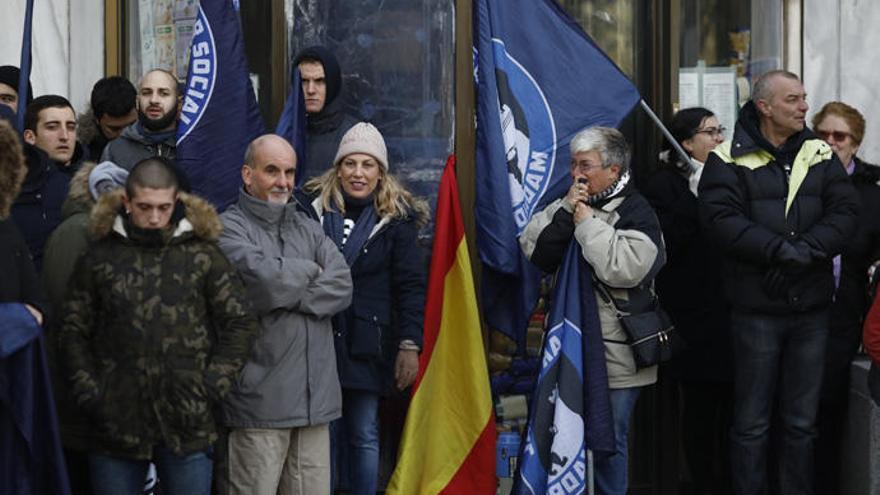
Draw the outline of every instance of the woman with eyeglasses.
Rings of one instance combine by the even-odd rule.
[[[638,367],[617,311],[635,315],[651,312],[656,302],[653,279],[665,260],[661,229],[650,206],[636,188],[630,171],[631,153],[629,144],[619,130],[603,127],[591,127],[578,132],[570,142],[571,163],[570,168],[571,185],[565,195],[534,214],[519,238],[521,248],[530,261],[547,273],[557,272],[571,243],[576,241],[583,260],[592,267],[595,298],[603,342],[614,440],[614,453],[608,456],[596,456],[594,467],[596,493],[600,495],[626,495],[628,486],[628,436],[631,414],[642,390],[656,382],[657,366]]]
[[[834,257],[833,262],[836,290],[830,316],[830,330],[827,343],[824,378],[817,420],[818,434],[816,446],[816,465],[826,467],[817,471],[817,493],[833,493],[839,489],[840,442],[848,398],[849,368],[861,341],[862,333],[862,321],[870,305],[867,290],[867,272],[870,265],[880,257],[880,223],[877,219],[877,213],[880,209],[880,189],[877,185],[880,169],[864,162],[856,156],[865,133],[865,119],[858,110],[842,102],[833,101],[824,105],[812,119],[814,133],[829,144],[850,176],[861,202],[856,233],[841,255]]]
[[[687,161],[668,144],[662,153],[660,168],[643,186],[643,193],[656,211],[663,233],[667,251],[667,263],[657,276],[656,287],[660,300],[688,345],[687,349],[665,368],[678,380],[682,397],[681,428],[683,450],[688,467],[693,493],[706,494],[730,493],[728,433],[732,408],[732,360],[729,343],[729,309],[721,283],[721,258],[702,229],[697,214],[697,186],[706,160],[712,150],[724,140],[724,129],[714,114],[705,108],[696,107],[680,110],[667,124],[671,134],[688,155]],[[683,485],[681,493],[690,493]]]

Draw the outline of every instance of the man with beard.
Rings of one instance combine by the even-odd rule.
[[[176,142],[177,120],[180,111],[181,99],[177,80],[173,74],[161,69],[153,69],[143,76],[138,86],[137,103],[138,119],[123,130],[121,135],[106,145],[100,161],[110,161],[125,169],[130,171],[135,164],[146,158],[158,156],[173,160],[176,155]]]
[[[307,117],[306,144],[305,160],[296,172],[301,175],[304,181],[323,173],[333,165],[333,160],[342,136],[361,119],[345,113],[343,107],[341,70],[338,61],[331,51],[322,46],[312,46],[301,51],[294,59],[293,63],[298,65],[300,71]]]

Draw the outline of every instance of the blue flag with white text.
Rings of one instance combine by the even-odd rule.
[[[542,366],[532,398],[528,425],[519,463],[514,493],[535,495],[550,494],[578,494],[587,492],[587,448],[600,456],[613,452],[614,440],[603,343],[597,305],[591,282],[591,268],[582,258],[579,244],[573,240],[558,271],[542,353]]]
[[[476,215],[478,252],[484,265],[482,291],[485,317],[490,326],[503,332],[522,344],[528,318],[537,297],[539,270],[530,264],[520,252],[517,239],[533,214],[561,195],[570,186],[568,145],[574,134],[587,127],[598,125],[617,127],[639,101],[639,94],[631,82],[554,0],[474,0],[475,57],[477,86]]]
[[[177,163],[186,171],[194,192],[207,199],[221,211],[237,200],[241,183],[240,172],[247,146],[254,139],[264,133],[264,126],[255,97],[245,54],[236,1],[228,0],[201,0],[198,17],[194,23],[187,80],[177,134]]]
[[[292,67],[291,84],[286,101],[277,125],[275,133],[288,140],[295,150],[297,155],[296,186],[299,187],[304,181],[306,176],[306,129],[307,123],[303,91],[300,72],[298,67]]]

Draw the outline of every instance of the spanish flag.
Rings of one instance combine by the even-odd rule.
[[[433,247],[425,311],[424,346],[403,433],[397,466],[387,489],[388,494],[494,494],[496,490],[495,463],[495,427],[485,354],[467,245],[465,238],[454,169],[455,159],[451,155],[442,174],[437,204]]]

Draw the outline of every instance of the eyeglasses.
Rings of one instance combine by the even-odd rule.
[[[572,160],[571,165],[572,170],[578,170],[582,173],[586,173],[592,170],[602,168],[604,167],[600,164],[591,164],[587,162],[583,162],[579,163]]]
[[[842,131],[828,131],[816,130],[815,132],[817,136],[826,141],[830,139],[836,142],[841,142],[845,141],[848,137],[852,137],[852,134]]]
[[[711,127],[703,129],[698,129],[694,134],[705,133],[713,137],[719,136],[723,136],[727,129],[723,125],[718,127]]]

